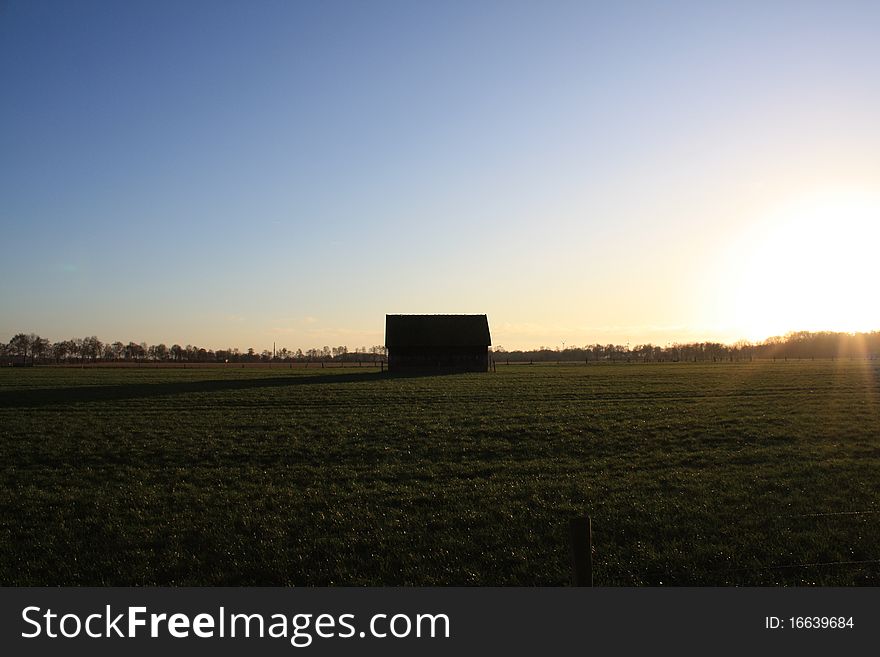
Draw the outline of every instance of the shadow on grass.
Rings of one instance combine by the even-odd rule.
[[[26,408],[53,405],[66,405],[86,402],[132,400],[183,394],[224,392],[241,390],[290,387],[394,380],[453,374],[452,372],[409,372],[402,374],[368,372],[362,373],[303,375],[249,379],[221,379],[213,380],[126,384],[21,390],[0,393],[0,408]]]

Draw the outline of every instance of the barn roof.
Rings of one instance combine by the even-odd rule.
[[[390,348],[404,346],[491,346],[487,315],[386,315],[386,323],[385,346]]]

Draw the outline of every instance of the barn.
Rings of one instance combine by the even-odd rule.
[[[487,315],[386,315],[385,345],[388,352],[388,366],[390,372],[429,370],[440,371],[487,372],[489,364],[488,348],[491,344]]]

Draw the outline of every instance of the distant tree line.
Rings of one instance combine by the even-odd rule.
[[[170,347],[164,344],[149,345],[145,343],[123,342],[104,343],[95,336],[52,342],[33,333],[18,333],[6,344],[0,343],[0,361],[9,364],[79,364],[105,362],[240,363],[279,362],[325,362],[329,361],[378,362],[386,358],[385,346],[359,347],[352,350],[345,346],[290,350],[284,347],[275,351],[265,350],[258,352],[252,348],[242,351],[236,348],[213,350],[195,346],[174,344]]]
[[[868,358],[877,359],[880,354],[880,330],[868,333],[794,332],[755,343],[744,341],[728,344],[715,342],[679,343],[663,346],[642,343],[634,347],[611,344],[598,344],[560,348],[539,347],[533,350],[507,350],[500,346],[493,348],[493,358],[498,362],[548,362],[561,361],[606,362],[711,362],[762,359]],[[362,347],[351,349],[345,346],[290,350],[284,347],[275,351],[233,348],[214,350],[193,346],[118,342],[104,343],[95,336],[52,342],[35,334],[18,333],[6,344],[0,343],[0,364],[79,364],[105,362],[236,363],[380,362],[387,359],[387,349],[383,346]]]
[[[733,344],[725,344],[716,342],[676,343],[662,347],[648,343],[632,347],[612,344],[598,344],[553,349],[543,346],[535,350],[507,350],[500,346],[494,347],[493,356],[496,362],[549,362],[560,361],[603,362],[705,362],[738,361],[760,359],[829,359],[854,357],[877,359],[880,354],[880,331],[866,333],[810,332],[802,331],[769,338],[761,342],[740,341]]]

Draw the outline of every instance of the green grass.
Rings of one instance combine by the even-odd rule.
[[[363,370],[169,369],[0,369],[0,585],[380,585],[559,585],[569,581],[567,522],[576,513],[593,517],[596,583],[604,585],[880,584],[880,564],[781,567],[795,564],[880,560],[880,368],[876,362],[793,362],[499,367],[498,373],[392,378]],[[861,515],[795,516],[844,511],[870,512]]]

